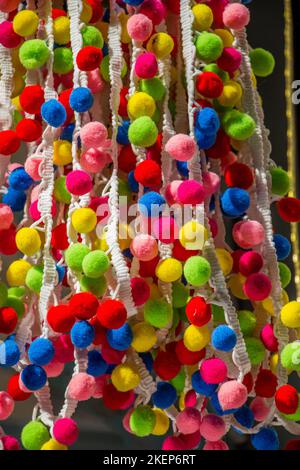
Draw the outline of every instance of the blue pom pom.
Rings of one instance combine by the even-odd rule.
[[[50,363],[54,356],[55,351],[53,345],[51,341],[45,338],[36,338],[31,344],[28,350],[28,356],[31,363],[36,364],[41,366],[46,365]]]
[[[254,415],[251,409],[246,405],[243,405],[238,411],[234,413],[234,416],[237,422],[244,427],[249,429],[253,427],[254,423]]]
[[[72,327],[71,332],[71,340],[75,347],[82,349],[87,348],[93,341],[95,336],[95,332],[93,326],[88,323],[89,322],[83,320],[78,322]]]
[[[212,339],[211,339],[213,347],[218,350],[226,352],[232,351],[235,346],[237,341],[237,337],[235,331],[231,328],[226,325],[220,325],[215,328],[212,334]]]
[[[279,448],[279,441],[278,436],[274,429],[270,428],[262,428],[257,434],[253,434],[251,437],[251,442],[253,446],[256,450],[278,450]]]
[[[97,350],[93,350],[88,352],[88,362],[87,373],[95,377],[98,377],[106,373],[108,368],[108,365],[104,360],[101,354]]]
[[[195,371],[192,375],[191,379],[192,385],[192,386],[196,392],[197,393],[201,394],[207,397],[211,396],[216,390],[219,386],[216,384],[207,384],[202,378],[199,372],[200,371]]]
[[[109,365],[108,366],[106,373],[110,375],[111,375],[113,371],[116,367],[116,365],[111,364]]]
[[[134,170],[133,170],[129,172],[128,177],[128,183],[130,187],[130,189],[134,192],[138,192],[139,190],[139,184],[136,180],[134,176]]]
[[[121,145],[129,145],[130,143],[128,136],[128,130],[130,125],[130,121],[128,120],[123,120],[123,124],[118,127],[117,138],[117,142]]]
[[[93,96],[89,88],[82,87],[78,87],[73,90],[70,96],[69,101],[71,107],[74,111],[79,112],[85,112],[89,110],[92,106],[94,101]]]
[[[195,128],[195,137],[197,141],[198,147],[201,149],[208,149],[212,147],[215,143],[217,138],[217,134],[207,134],[202,131],[202,130]]]
[[[217,393],[214,393],[211,397],[211,405],[213,406],[215,413],[219,416],[223,416],[232,414],[238,411],[238,409],[232,409],[224,411],[220,405]]]
[[[208,107],[199,111],[196,116],[196,120],[195,124],[196,128],[204,133],[204,134],[209,135],[215,135],[219,129],[220,127],[220,121],[219,117],[217,113],[214,109]]]
[[[238,188],[228,188],[221,197],[221,205],[222,209],[227,216],[235,218],[243,215],[248,209],[250,205],[250,197],[248,192],[242,189]]]
[[[17,364],[20,358],[20,353],[19,348],[16,342],[11,338],[0,344],[0,365],[3,366],[11,367]]]
[[[184,177],[188,177],[189,173],[188,167],[188,163],[186,162],[176,161],[176,165],[178,173],[182,176]]]
[[[107,331],[107,339],[109,344],[112,348],[117,350],[119,351],[123,351],[127,349],[131,345],[133,337],[133,334],[131,329],[128,323],[125,323],[121,328]]]
[[[164,209],[165,205],[165,199],[158,193],[154,191],[150,191],[142,196],[139,200],[138,203],[140,212],[145,216],[150,217],[158,217]]]
[[[61,283],[63,280],[66,272],[66,268],[65,267],[60,265],[56,265],[56,269],[58,276],[58,283]]]
[[[10,187],[15,190],[22,190],[22,191],[26,190],[33,184],[33,180],[23,167],[21,167],[16,169],[9,175],[8,182]]]
[[[73,134],[75,128],[75,124],[74,123],[70,123],[70,124],[63,128],[61,133],[60,138],[62,140],[66,140],[70,142],[72,142]]]
[[[128,249],[123,250],[123,252],[122,252],[125,257],[130,259],[131,261],[133,258],[133,256],[130,250],[130,248],[126,248]]]
[[[3,195],[2,200],[3,203],[8,205],[12,210],[14,212],[18,212],[23,210],[26,202],[26,194],[22,191],[15,190],[11,188],[9,188],[7,193]]]
[[[147,352],[145,353],[140,353],[139,355],[142,359],[145,365],[148,372],[151,373],[153,366],[153,358],[151,354],[152,353]]]
[[[280,261],[284,260],[290,255],[291,251],[291,244],[289,240],[285,237],[279,234],[275,234],[273,238],[276,250],[278,260]]]
[[[35,391],[40,389],[46,384],[47,380],[47,375],[44,369],[41,367],[37,365],[28,365],[22,371],[20,376],[21,380],[25,387],[31,391]]]
[[[157,385],[157,389],[155,393],[153,393],[152,398],[153,403],[157,408],[166,409],[173,405],[177,398],[177,393],[175,387],[171,384],[167,382],[159,382]]]
[[[50,100],[44,103],[41,108],[41,114],[44,121],[51,126],[55,128],[62,126],[65,121],[67,117],[66,111],[64,106],[58,101],[54,99],[50,99]]]

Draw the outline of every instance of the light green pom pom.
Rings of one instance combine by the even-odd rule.
[[[107,282],[104,276],[102,276],[96,279],[90,278],[86,276],[82,276],[80,280],[80,287],[82,292],[90,292],[98,297],[102,297],[105,293],[107,289]]]
[[[155,123],[149,116],[144,116],[137,119],[131,124],[129,128],[128,135],[131,144],[141,147],[145,147],[147,148],[155,144],[158,136],[158,131],[157,127]]]
[[[262,343],[259,339],[250,337],[246,337],[248,338],[245,338],[245,342],[247,351],[250,361],[253,366],[259,365],[264,359],[265,355],[265,349]]]
[[[82,266],[83,260],[86,255],[90,253],[91,249],[87,246],[79,243],[76,243],[72,245],[68,247],[68,248],[65,252],[65,260],[68,267],[72,270],[76,272],[81,272],[82,270]]]
[[[23,447],[27,450],[40,450],[43,445],[50,439],[50,435],[46,426],[40,422],[36,421],[30,421],[22,430],[21,436],[21,440]]]
[[[103,275],[109,268],[110,264],[109,258],[104,251],[100,250],[95,250],[86,255],[83,260],[82,267],[84,274],[88,277],[96,279]]]
[[[5,303],[5,306],[8,307],[12,307],[17,313],[19,319],[23,316],[25,312],[25,308],[24,303],[21,298],[17,297],[18,296],[9,295]]]
[[[290,179],[288,173],[283,169],[279,167],[275,168],[273,168],[270,172],[272,180],[272,193],[276,195],[283,196],[285,196],[290,190]]]
[[[156,422],[156,418],[154,413],[152,409],[148,406],[139,405],[137,408],[135,408],[130,417],[130,428],[133,433],[140,437],[144,437],[150,435],[154,428]]]
[[[252,69],[254,74],[259,77],[266,77],[272,74],[274,70],[275,66],[275,60],[273,55],[268,51],[262,48],[257,48],[250,51],[250,57]]]
[[[39,294],[42,286],[43,274],[43,266],[42,266],[36,265],[38,266],[32,266],[27,273],[25,281],[26,286],[31,290],[37,294]]]
[[[157,77],[153,77],[155,78],[148,79],[144,79],[140,80],[139,84],[139,88],[142,92],[146,93],[151,96],[152,96],[155,101],[160,101],[164,98],[166,91],[166,89],[161,79]]]
[[[53,70],[55,73],[62,74],[66,74],[72,71],[73,69],[73,56],[72,51],[70,48],[64,47],[59,47],[61,48],[56,48],[54,51],[54,57]]]
[[[22,297],[25,295],[26,291],[24,287],[9,287],[7,291],[8,296],[12,296],[21,298]]]
[[[242,334],[245,336],[250,336],[253,332],[256,326],[256,317],[254,313],[250,311],[246,310],[242,310],[238,312],[238,317]]]
[[[279,262],[278,265],[280,277],[281,285],[284,290],[290,283],[292,278],[291,270],[290,269],[285,263]]]
[[[100,71],[103,79],[107,82],[111,81],[110,80],[109,67],[109,57],[107,54],[102,60],[100,66]],[[126,61],[123,58],[123,63],[121,71],[121,78],[124,78],[126,75],[128,70]]]
[[[178,394],[182,393],[184,389],[185,385],[185,380],[186,378],[184,368],[181,368],[181,369],[177,376],[170,380],[170,382],[175,388]]]
[[[294,370],[296,371],[300,371],[300,343],[296,341],[286,345],[283,349],[280,357],[282,365],[285,368],[292,371]]]
[[[215,34],[207,32],[202,32],[204,33],[199,34],[196,40],[196,51],[198,58],[202,60],[207,63],[216,61],[222,54],[223,50],[223,43],[221,38]]]
[[[46,44],[43,40],[37,39],[31,39],[33,40],[28,40],[24,42],[21,46],[19,50],[19,55],[20,61],[25,68],[29,70],[32,70],[40,68],[45,65],[50,55],[50,52]]]
[[[89,25],[84,27],[81,31],[83,42],[83,46],[93,46],[102,49],[104,44],[102,33],[94,26]]]
[[[188,283],[196,287],[200,287],[207,283],[211,275],[211,267],[208,261],[204,257],[198,256],[192,256],[185,262],[184,269],[184,275]]]
[[[172,293],[172,297],[173,307],[176,308],[181,308],[185,307],[189,296],[189,290],[183,283],[179,282],[175,282],[174,284],[173,282]]]
[[[57,201],[66,204],[70,204],[71,200],[71,195],[67,189],[66,184],[66,176],[62,175],[55,180],[54,187],[54,196]]]
[[[171,307],[165,300],[161,299],[151,299],[146,302],[144,309],[144,318],[146,322],[157,328],[163,328],[167,326],[171,322],[172,318],[172,311]]]
[[[226,111],[222,117],[221,120],[223,128],[227,135],[236,140],[242,141],[246,140],[252,136],[255,130],[256,124],[252,117],[245,113],[243,113],[234,109],[229,109],[231,110]]]

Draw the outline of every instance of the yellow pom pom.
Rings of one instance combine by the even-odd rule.
[[[68,447],[65,445],[61,444],[54,439],[51,439],[45,443],[41,448],[42,451],[61,451],[68,450]]]
[[[93,13],[92,7],[88,4],[89,3],[84,2],[82,4],[82,11],[80,16],[80,20],[85,23],[89,23],[92,17]]]
[[[58,140],[53,142],[53,163],[56,165],[60,166],[64,166],[70,164],[72,161],[72,146],[70,142],[66,140]]]
[[[284,325],[290,328],[300,328],[300,302],[294,301],[287,303],[282,309],[281,312],[281,320]]]
[[[10,264],[10,265],[7,270],[6,275],[7,281],[10,287],[17,287],[24,286],[25,284],[25,280],[27,273],[31,267],[31,264],[25,260],[21,259],[19,259]]]
[[[147,49],[149,52],[153,52],[158,59],[163,59],[167,57],[172,51],[174,47],[174,42],[171,36],[166,33],[160,32],[153,35],[152,35],[147,44]]]
[[[221,268],[224,275],[225,276],[229,275],[231,273],[233,266],[233,259],[231,255],[227,250],[219,248],[216,249],[216,254]]]
[[[64,16],[60,16],[53,21],[53,31],[55,43],[59,45],[65,45],[69,43],[70,41],[70,20],[69,18]]]
[[[156,436],[162,436],[166,434],[168,432],[170,423],[168,417],[163,410],[156,408],[153,411],[155,415],[156,420],[154,430],[153,428],[152,434]]]
[[[131,345],[136,351],[140,353],[149,351],[157,342],[156,330],[152,326],[145,322],[140,322],[133,326],[132,329],[133,335],[133,339]]]
[[[233,107],[237,105],[240,101],[241,100],[243,91],[241,85],[237,82],[232,80],[228,80],[224,85],[223,91],[221,95],[218,99],[218,101],[222,106],[227,107]]]
[[[243,290],[243,286],[245,282],[246,279],[239,273],[237,274],[233,274],[229,280],[228,282],[228,286],[232,293],[236,298],[243,300],[247,300],[248,298],[245,294]]]
[[[194,220],[192,220],[181,227],[179,234],[179,239],[182,246],[188,250],[202,250],[205,242],[207,239],[207,231],[205,227],[201,224]]]
[[[217,35],[222,39],[224,47],[229,48],[227,47],[231,47],[234,41],[234,38],[232,34],[228,30],[224,29],[215,29],[214,32]]]
[[[164,282],[169,283],[175,282],[181,278],[183,269],[182,266],[181,262],[177,260],[174,258],[170,258],[168,259],[163,260],[157,265],[156,270],[156,275],[160,281]]]
[[[131,42],[131,38],[128,33],[127,28],[127,24],[129,17],[129,16],[122,12],[119,16],[119,20],[121,25],[121,42],[124,44],[128,44]]]
[[[122,251],[127,249],[129,248],[134,237],[135,236],[133,228],[129,225],[120,222],[119,227],[119,244]]]
[[[100,237],[100,238],[95,239],[93,242],[93,250],[101,250],[106,252],[109,248],[109,247],[106,240],[106,232],[103,232]]]
[[[118,391],[122,392],[126,392],[135,388],[139,385],[140,381],[140,376],[136,368],[128,363],[124,363],[117,366],[113,371],[111,376],[111,380],[114,386]]]
[[[39,19],[36,13],[30,10],[25,10],[18,12],[15,16],[13,20],[13,29],[15,33],[22,37],[32,36],[36,31],[39,23]]]
[[[31,256],[38,252],[41,246],[41,240],[39,234],[37,230],[33,228],[24,227],[19,230],[16,235],[16,244],[18,249],[24,254],[28,256]]]
[[[92,209],[88,208],[79,208],[74,211],[71,217],[73,228],[79,233],[89,233],[95,229],[97,222],[97,218],[96,214]]]
[[[192,10],[194,17],[194,26],[196,30],[200,31],[204,31],[208,30],[211,26],[213,22],[213,13],[210,7],[204,4],[196,4],[192,9]]]
[[[200,351],[205,348],[210,341],[210,330],[206,325],[202,327],[198,327],[194,325],[190,325],[185,331],[183,340],[185,346],[189,351],[196,352]]]
[[[147,116],[151,117],[155,114],[156,107],[154,99],[146,93],[142,92],[137,92],[129,98],[127,108],[128,113],[131,120],[133,120],[143,116]]]
[[[23,90],[25,86],[25,82],[23,76],[19,75],[19,73],[15,73],[13,77],[13,89],[11,97],[14,98],[20,95]]]
[[[269,297],[261,302],[261,304],[263,308],[270,316],[274,316],[275,314],[273,303],[272,299]],[[282,301],[283,305],[285,305],[289,302],[289,298],[287,292],[284,290],[282,290]]]

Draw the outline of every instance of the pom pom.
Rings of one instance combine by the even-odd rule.
[[[240,30],[247,26],[250,20],[250,14],[249,9],[245,6],[241,4],[228,4],[223,13],[223,18],[224,24],[227,28],[235,30]]]
[[[261,48],[257,48],[250,51],[250,57],[252,69],[254,74],[259,77],[266,77],[272,74],[274,70],[275,66],[275,60],[272,54],[268,51]]]
[[[20,61],[25,68],[29,70],[34,70],[40,68],[45,65],[49,58],[50,52],[46,44],[43,40],[39,39],[32,39],[28,40],[22,44],[19,50],[19,55]]]
[[[249,139],[253,135],[256,126],[255,122],[252,117],[245,113],[233,109],[225,112],[222,118],[222,125],[224,130],[231,138],[239,141],[243,141]]]
[[[107,129],[102,123],[98,122],[91,122],[86,124],[81,128],[80,133],[80,137],[82,145],[87,149],[93,147],[97,148],[101,146],[108,136]]]
[[[172,352],[160,350],[155,359],[153,364],[153,368],[157,375],[163,380],[169,381],[178,375],[181,369],[181,365],[178,360],[176,356]]]
[[[40,389],[46,384],[47,380],[47,376],[45,370],[41,367],[37,365],[27,365],[22,371],[20,375],[20,379],[21,383],[25,386],[27,390],[32,391],[36,391]]]
[[[100,64],[103,57],[102,51],[98,48],[93,46],[86,46],[81,49],[78,53],[76,57],[76,62],[79,69],[79,70],[86,71],[86,72],[91,71],[97,68]]]
[[[182,275],[182,264],[177,260],[173,258],[169,258],[159,262],[159,263],[156,267],[156,275],[160,281],[168,283],[171,283],[176,281],[180,279]]]
[[[195,141],[191,137],[184,134],[177,134],[169,139],[166,145],[165,149],[168,154],[175,160],[182,161],[188,161],[192,159],[195,155],[197,150]]]
[[[278,341],[274,334],[273,326],[270,324],[266,324],[262,329],[260,334],[260,338],[265,347],[265,348],[274,353],[278,351]]]
[[[261,422],[265,421],[270,412],[270,408],[266,405],[266,403],[264,399],[260,397],[256,397],[250,404],[250,408],[253,413],[253,414],[255,421]]]
[[[28,357],[31,362],[40,366],[47,365],[53,359],[55,351],[51,341],[45,338],[36,338],[30,345],[28,351]]]
[[[0,154],[5,155],[10,155],[14,153],[19,149],[20,145],[20,140],[15,131],[11,130],[2,130],[4,131],[0,131]]]
[[[148,52],[140,55],[137,59],[135,65],[135,72],[138,77],[142,79],[149,79],[155,77],[158,71],[158,65],[156,57],[152,52]]]
[[[13,413],[14,407],[14,401],[12,397],[6,392],[1,390],[0,395],[0,422],[1,420],[5,420]]]
[[[186,306],[186,314],[190,323],[198,327],[203,326],[210,322],[212,312],[211,310],[211,306],[205,302],[205,301],[202,297],[196,296],[190,300]]]
[[[132,242],[130,248],[131,251],[134,256],[141,261],[149,261],[157,257],[158,251],[158,247],[157,242],[153,236],[145,234],[140,234],[135,237]]]
[[[40,85],[31,85],[25,87],[19,97],[21,106],[24,111],[30,114],[39,114],[41,110],[41,106],[43,105],[44,101],[44,91]]]
[[[81,233],[88,233],[92,232],[95,228],[97,223],[97,218],[96,214],[92,209],[88,208],[78,208],[72,213],[71,220],[72,220],[72,224],[76,232]]]
[[[208,32],[203,32],[197,37],[196,44],[196,49],[197,57],[205,62],[213,62],[217,60],[221,56],[223,49],[223,43],[221,39],[218,35]]]
[[[155,26],[160,24],[166,16],[167,11],[165,6],[161,0],[144,0],[139,10],[139,13],[143,14],[149,18],[150,18],[153,23]]]
[[[154,429],[156,420],[155,415],[153,411],[149,406],[140,405],[135,408],[130,417],[130,428],[133,433],[140,437],[144,437],[150,435]]]
[[[199,411],[195,408],[187,407],[181,412],[177,415],[176,420],[176,424],[179,432],[183,434],[192,434],[198,431],[201,421],[201,416]]]
[[[243,287],[244,292],[250,300],[255,301],[261,301],[267,298],[270,294],[272,289],[272,285],[269,277],[262,273],[254,273],[247,278]]]
[[[250,276],[252,274],[257,273],[262,269],[263,265],[263,259],[262,257],[259,253],[252,251],[244,253],[240,258],[239,261],[239,270],[242,275],[246,277]]]
[[[66,180],[66,186],[69,192],[74,195],[79,196],[89,193],[91,190],[93,185],[91,177],[85,172],[81,170],[75,170],[68,173]],[[81,208],[86,210],[88,208]],[[88,210],[91,211],[91,209]]]
[[[279,196],[285,196],[290,190],[290,188],[291,184],[289,176],[287,172],[281,168],[277,168],[271,169],[270,174],[271,172],[272,184],[272,193]]]
[[[71,269],[76,272],[81,272],[82,270],[82,265],[84,257],[89,253],[90,253],[90,248],[87,246],[79,243],[75,243],[68,248],[65,253],[65,259],[67,266]]]
[[[139,198],[138,205],[139,209],[142,214],[142,215],[150,217],[158,217],[163,210],[164,210],[165,204],[165,199],[158,193],[153,191],[145,193],[140,199]]]
[[[199,363],[201,359],[205,358],[205,350],[203,349],[200,351],[193,352],[188,350],[184,344],[183,340],[179,340],[181,341],[176,342],[176,346],[175,351],[178,359],[181,364],[186,365],[194,365]]]
[[[218,358],[213,358],[211,359],[207,359],[203,361],[200,367],[199,371],[202,378],[206,383],[211,384],[218,384],[224,382],[227,376],[227,367],[224,361]]]
[[[0,332],[3,334],[10,334],[14,331],[18,321],[18,317],[16,312],[13,308],[9,307],[3,307],[1,308],[0,309]]]
[[[233,218],[238,217],[244,214],[248,209],[250,205],[250,199],[249,195],[245,190],[238,188],[228,188],[223,194],[221,198],[221,202],[222,208],[226,216],[233,217]]]
[[[148,284],[142,279],[137,277],[131,279],[131,285],[132,295],[135,305],[138,306],[144,305],[149,298],[150,296],[150,288]]]
[[[152,400],[155,407],[162,409],[166,409],[173,405],[177,398],[177,395],[175,387],[171,384],[167,382],[158,382],[156,391],[152,396]]]
[[[124,363],[119,365],[115,367],[112,373],[111,378],[112,383],[117,390],[121,392],[126,392],[132,390],[138,386],[140,382],[140,376],[136,368],[137,367],[132,366],[129,364]]]
[[[200,256],[192,256],[185,262],[184,269],[184,275],[188,283],[195,287],[201,287],[207,283],[211,275],[211,267],[208,261],[204,258]]]
[[[292,386],[287,384],[282,386],[277,389],[275,396],[275,401],[277,409],[282,413],[289,414],[293,414],[297,411],[299,403],[299,398],[297,390]]]
[[[74,346],[80,349],[84,349],[91,345],[94,339],[95,335],[94,329],[92,325],[85,321],[80,321],[76,323],[75,324],[71,330],[71,339]]]
[[[54,422],[53,431],[53,435],[57,442],[61,444],[69,446],[74,444],[78,438],[79,431],[76,423],[73,419],[69,418],[61,418]]]
[[[101,304],[99,306],[97,312],[97,317],[101,325],[109,329],[118,329],[122,327],[125,323],[127,318],[127,312],[125,307],[121,301],[115,300],[109,299],[111,300],[106,300]]]
[[[111,348],[115,349],[118,351],[124,351],[128,349],[132,342],[133,336],[132,330],[128,323],[126,323],[118,329],[114,329],[108,330],[107,335],[107,339],[109,344]]]
[[[219,389],[218,394],[218,399],[222,408],[224,411],[239,408],[244,405],[247,399],[248,394],[247,389],[243,384],[236,381],[236,380],[232,380],[222,384]]]
[[[206,98],[217,98],[222,95],[223,89],[224,87],[222,79],[214,73],[207,71],[209,72],[204,72],[198,75],[196,82],[196,88],[199,93]]]
[[[224,436],[226,432],[226,427],[225,423],[221,417],[211,414],[207,414],[209,415],[204,416],[201,422],[200,427],[200,432],[202,437],[211,442],[215,442],[220,440]]]
[[[133,337],[132,343],[131,345],[137,352],[141,353],[149,351],[157,342],[157,338],[155,329],[150,325],[144,322],[140,322],[132,327]]]
[[[148,116],[142,116],[135,120],[130,126],[128,132],[129,141],[134,145],[141,147],[146,147],[146,148],[150,147],[155,144],[158,136],[158,130],[153,120]]]
[[[162,177],[161,174],[161,169],[159,165],[155,161],[149,160],[145,160],[137,165],[134,174],[135,180],[140,184],[147,187],[153,187],[160,186]]]
[[[285,260],[290,254],[291,250],[291,244],[289,240],[285,237],[279,234],[275,234],[273,238],[273,239],[275,246],[277,257],[279,261]]]
[[[143,42],[147,40],[150,36],[152,32],[153,26],[151,19],[143,14],[135,14],[130,17],[127,23],[127,30],[129,35],[133,40]]]
[[[81,320],[87,320],[91,318],[96,315],[98,307],[98,299],[93,294],[89,293],[76,293],[71,299],[69,303],[69,308],[70,314],[77,318]]]
[[[283,307],[281,311],[281,320],[283,324],[289,328],[299,328],[300,326],[300,303],[296,301],[292,301],[283,306]]]
[[[204,200],[205,193],[203,185],[198,182],[194,180],[188,180],[190,181],[185,181],[181,183],[182,184],[178,187],[177,196],[178,202],[181,204],[189,204],[194,205],[201,204]]]
[[[151,96],[155,101],[160,101],[164,98],[166,91],[166,89],[163,83],[160,78],[156,77],[149,79],[144,79],[140,80],[139,85],[139,87],[140,91]]]
[[[277,202],[277,208],[279,216],[281,217],[283,221],[288,222],[290,223],[295,222],[295,223],[300,222],[300,200],[290,197],[285,197],[283,198]]]
[[[243,249],[248,249],[260,245],[264,241],[265,237],[265,231],[263,226],[259,222],[252,220],[247,220],[245,221],[241,221],[235,224],[233,230],[232,234],[235,242]]]
[[[261,429],[258,433],[251,435],[251,443],[256,450],[278,450],[279,448],[279,441],[277,433],[271,428],[266,428],[266,427]]]
[[[272,398],[275,394],[277,386],[277,377],[269,370],[265,369],[261,369],[258,374],[255,385],[255,391],[256,395],[265,398]]]
[[[45,443],[49,441],[50,437],[47,427],[39,421],[30,421],[22,430],[21,436],[21,440],[23,447],[27,450],[40,450]]]
[[[22,38],[14,31],[13,24],[9,21],[2,21],[0,25],[0,42],[3,47],[11,49],[17,47],[21,42]]]
[[[19,385],[19,378],[20,374],[13,374],[15,375],[11,376],[8,382],[7,387],[7,391],[12,398],[16,401],[24,401],[28,399],[31,395],[31,393],[23,392]]]
[[[196,30],[201,32],[209,30],[212,25],[213,21],[213,13],[211,9],[208,5],[204,4],[198,4],[193,6],[192,11],[194,18],[194,22],[193,24]]]
[[[237,342],[237,337],[235,331],[231,328],[225,325],[220,325],[215,328],[212,334],[212,344],[215,349],[226,352],[232,351],[235,346]]]
[[[161,60],[165,59],[172,52],[174,48],[174,41],[172,37],[168,34],[164,32],[159,32],[152,35],[147,44],[147,50],[154,53],[156,57],[157,58]]]
[[[165,300],[161,299],[149,299],[146,303],[144,307],[144,318],[146,322],[153,326],[157,328],[163,328],[167,326],[171,322],[172,316],[172,311],[170,306]]]
[[[250,338],[245,338],[245,342],[247,351],[250,361],[252,365],[258,365],[263,361],[265,354],[265,350],[262,343],[259,339],[255,338],[251,338],[249,337]]]
[[[247,164],[236,162],[226,168],[224,176],[227,186],[231,187],[235,187],[247,190],[252,186],[254,179],[253,173],[251,168]]]
[[[184,339],[184,344],[187,349],[192,352],[199,352],[207,346],[210,341],[210,332],[208,326],[198,327],[194,326],[196,325],[190,325],[185,331],[183,341]]]
[[[50,100],[44,103],[41,108],[41,112],[43,120],[52,127],[57,128],[63,125],[67,117],[66,111],[63,105],[58,101],[54,99],[50,99]]]
[[[84,401],[89,400],[92,396],[94,392],[96,383],[95,378],[90,375],[86,373],[81,372],[73,376],[70,381],[67,390],[67,394],[69,398],[79,401]]]
[[[18,441],[15,437],[6,435],[1,438],[2,443],[4,448],[4,450],[13,451],[20,450],[20,445]]]
[[[69,100],[70,105],[73,110],[79,113],[85,112],[89,110],[92,106],[94,100],[91,91],[87,88],[82,87],[78,87],[71,92]]]

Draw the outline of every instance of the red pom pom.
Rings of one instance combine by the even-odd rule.
[[[250,372],[245,375],[242,383],[246,386],[249,395],[251,391],[252,391],[254,383],[253,378],[251,373]]]
[[[299,398],[297,390],[292,386],[287,384],[280,387],[276,392],[275,397],[275,401],[277,409],[282,413],[288,414],[292,414],[296,412],[298,407],[299,402]]]
[[[146,281],[141,278],[136,277],[131,279],[131,287],[133,299],[136,306],[140,306],[146,303],[150,296],[150,288]]]
[[[217,134],[217,138],[215,144],[210,148],[206,150],[206,154],[208,158],[215,159],[221,159],[226,157],[230,150],[230,139],[228,135],[221,129],[220,128]]]
[[[52,230],[52,234],[51,243],[52,247],[58,250],[65,250],[68,248],[69,244],[67,236],[67,228],[65,223],[61,223]]]
[[[93,342],[94,345],[107,344],[106,334],[106,330],[100,323],[96,315],[89,320],[89,323],[93,326],[95,335]]]
[[[75,317],[70,309],[68,305],[60,305],[56,306],[52,306],[48,311],[47,316],[47,321],[50,326],[54,332],[59,333],[66,333],[70,331],[75,322]]]
[[[16,327],[18,321],[18,317],[16,311],[11,307],[3,307],[1,308],[0,309],[0,333],[6,334],[10,334],[13,333]]]
[[[111,384],[104,384],[103,395],[103,403],[106,408],[113,410],[124,410],[129,408],[133,404],[135,397],[133,390],[126,392],[120,392]]]
[[[69,308],[72,314],[77,318],[81,320],[86,320],[91,318],[96,315],[99,304],[98,300],[96,296],[88,292],[81,292],[83,293],[78,293],[74,295],[71,299],[69,303]]]
[[[72,88],[69,88],[61,92],[58,99],[60,103],[64,106],[66,111],[67,117],[65,122],[64,125],[68,124],[73,118],[74,116],[74,112],[72,108],[70,106],[69,99],[71,94],[73,90]]]
[[[157,375],[163,380],[170,380],[177,376],[181,369],[181,365],[177,357],[173,352],[165,351],[159,351],[155,359],[153,364],[153,368]]]
[[[198,327],[204,326],[210,321],[212,313],[211,306],[205,302],[205,301],[202,297],[196,296],[190,300],[186,306],[186,314],[190,323]]]
[[[76,57],[76,62],[78,66],[79,70],[86,71],[91,71],[96,69],[100,64],[103,57],[103,54],[101,49],[93,46],[84,46],[78,53]]]
[[[151,160],[146,160],[138,164],[134,172],[134,176],[137,182],[143,185],[143,186],[152,188],[155,187],[160,186],[161,182],[161,169],[159,165],[155,161]]]
[[[258,253],[254,251],[250,251],[250,252],[243,253],[239,260],[239,271],[243,276],[247,277],[254,273],[257,273],[262,269],[263,265],[263,260],[262,256]]]
[[[219,97],[222,93],[224,87],[222,79],[216,74],[212,72],[204,72],[198,76],[196,82],[196,87],[198,92],[203,96],[207,98],[215,98]]]
[[[182,245],[179,240],[175,240],[173,247],[173,257],[180,261],[184,262],[189,258],[198,254],[199,252],[196,250],[186,250]]]
[[[102,18],[104,10],[102,5],[100,1],[98,0],[86,0],[86,1],[92,8],[92,16],[90,20],[90,23],[93,24],[97,22]]]
[[[165,2],[164,2],[169,10],[173,13],[177,15],[181,14],[180,13],[180,0],[165,0]]]
[[[291,439],[286,443],[285,448],[284,450],[289,451],[299,451],[300,449],[300,439]]]
[[[277,202],[277,209],[280,216],[285,222],[296,222],[296,223],[300,222],[300,200],[295,198],[290,197],[286,197],[281,199],[281,200]]]
[[[105,301],[99,305],[97,312],[97,317],[101,325],[109,329],[118,329],[123,326],[127,319],[127,313],[126,309],[124,305],[121,301],[117,300],[110,299]]]
[[[61,16],[67,16],[67,14],[64,10],[56,8],[52,8],[52,15],[51,15],[53,20]]]
[[[227,167],[224,174],[225,182],[229,187],[236,187],[241,188],[247,190],[253,185],[254,177],[252,169],[247,165],[239,162],[235,162]]]
[[[149,261],[143,262],[144,261],[140,261],[139,272],[140,276],[145,278],[150,277],[155,277],[156,266],[160,260],[160,259],[157,255],[157,257]]]
[[[128,102],[127,98],[128,92],[129,91],[128,87],[123,87],[120,93],[120,101],[119,110],[118,112],[120,116],[124,118],[125,116],[126,118],[128,117],[127,106]]]
[[[239,273],[239,261],[241,257],[242,257],[245,252],[245,251],[238,249],[231,253],[231,254],[233,261],[233,267],[232,272],[237,273]]]
[[[197,364],[203,359],[204,359],[206,353],[205,349],[200,350],[202,351],[193,352],[188,350],[185,346],[183,340],[179,340],[176,344],[176,348],[175,349],[176,355],[179,361],[182,365],[193,365]]]
[[[39,85],[31,85],[25,87],[19,97],[21,106],[24,111],[30,114],[39,114],[41,109],[42,104],[44,103],[44,92],[43,88]]]
[[[10,378],[7,385],[7,391],[12,398],[16,401],[24,401],[31,397],[31,393],[26,392],[22,391],[19,386],[19,378],[20,374],[18,373],[10,377]]]
[[[123,147],[122,148],[119,154],[118,161],[119,170],[120,170],[128,174],[131,171],[135,169],[136,163],[136,156],[133,151],[131,145],[127,145]]]
[[[5,230],[0,230],[0,253],[6,255],[11,255],[15,254],[18,250],[17,248],[15,239],[16,235],[16,229],[14,225],[12,225],[9,229]]]
[[[277,385],[277,378],[271,371],[266,369],[262,369],[259,373],[256,380],[255,387],[255,391],[256,395],[265,398],[270,398],[274,396],[276,391]]]
[[[20,140],[15,131],[11,130],[2,130],[4,131],[0,131],[0,154],[5,155],[10,155],[14,153],[19,149],[20,145]]]
[[[71,338],[69,334],[62,334],[58,339],[53,342],[53,345],[55,349],[55,354],[54,359],[64,364],[70,362],[74,361],[74,346],[72,343]]]
[[[24,141],[25,142],[34,142],[40,139],[40,138],[42,134],[43,130],[42,126],[39,121],[32,119],[25,119],[25,118],[20,121],[19,122],[16,127],[16,131],[18,138]]]

